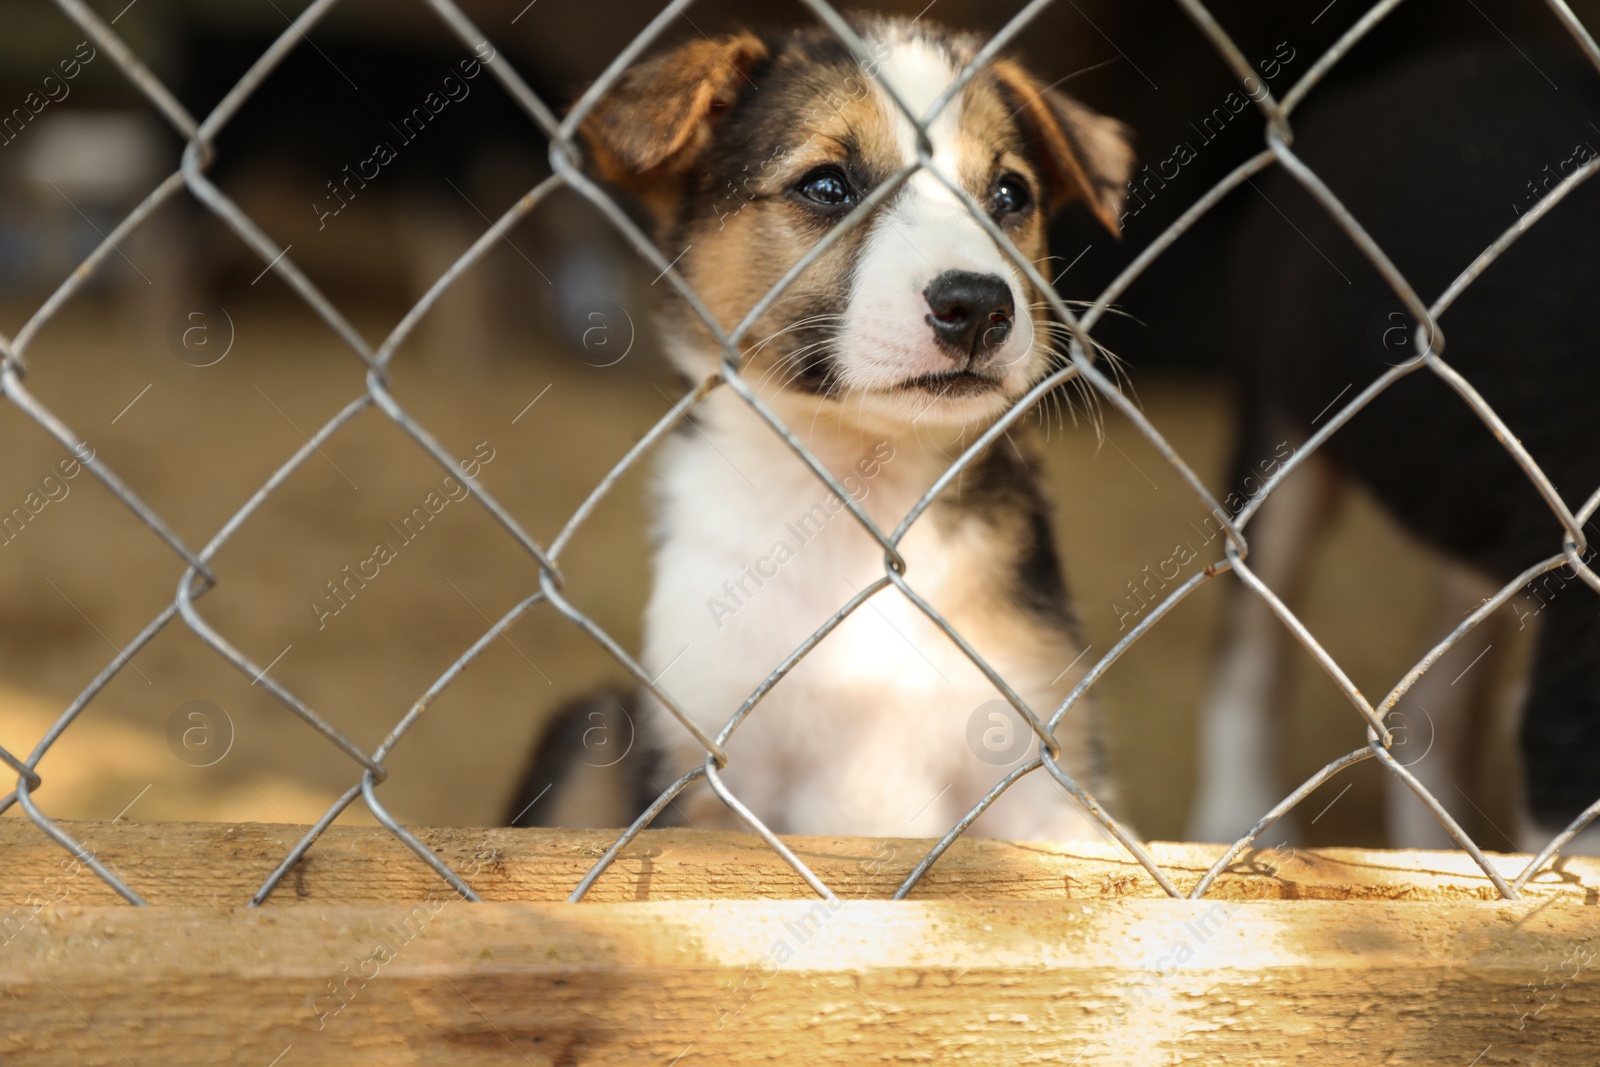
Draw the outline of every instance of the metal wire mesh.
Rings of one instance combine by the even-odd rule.
[[[1152,242],[1081,315],[1074,315],[1051,285],[959,185],[934,167],[925,129],[970,79],[1003,50],[1054,0],[1033,0],[1005,25],[925,115],[912,113],[888,84],[884,91],[921,133],[916,160],[875,190],[792,267],[731,331],[722,328],[678,270],[585,172],[576,131],[599,99],[693,1],[673,0],[604,71],[563,119],[534,94],[504,54],[486,64],[506,93],[549,136],[552,173],[491,224],[374,350],[269,235],[207,177],[215,140],[257,88],[339,0],[313,0],[210,113],[197,120],[98,15],[79,0],[54,0],[187,143],[178,168],[143,199],[11,338],[0,337],[0,388],[7,399],[75,455],[185,566],[173,598],[72,702],[24,760],[0,747],[0,759],[18,774],[14,791],[0,801],[0,814],[17,803],[34,823],[135,906],[144,899],[40,810],[34,796],[46,784],[33,768],[131,658],[176,619],[350,758],[360,775],[282,860],[249,902],[262,904],[323,833],[358,797],[376,818],[467,900],[479,900],[471,886],[390,814],[378,797],[388,757],[422,713],[505,628],[537,605],[550,604],[611,654],[705,748],[705,764],[677,779],[589,870],[570,895],[578,902],[624,848],[685,789],[701,778],[823,898],[835,896],[721,781],[728,739],[768,692],[840,622],[892,586],[943,630],[1025,720],[1040,740],[1038,754],[1010,771],[922,858],[893,895],[903,899],[986,808],[1019,779],[1038,772],[1054,777],[1174,897],[1185,895],[1135,838],[1060,766],[1053,729],[1128,649],[1198,587],[1232,570],[1312,655],[1367,724],[1368,744],[1327,764],[1266,813],[1186,894],[1197,899],[1266,830],[1324,783],[1359,762],[1373,758],[1414,791],[1505,898],[1511,898],[1600,812],[1598,799],[1512,878],[1496,868],[1438,800],[1392,755],[1387,716],[1436,661],[1533,578],[1566,565],[1598,592],[1600,579],[1586,564],[1584,527],[1600,506],[1600,490],[1574,510],[1488,404],[1445,359],[1441,316],[1508,247],[1593,174],[1600,160],[1589,160],[1502,234],[1433,301],[1427,302],[1295,150],[1292,113],[1333,67],[1401,1],[1384,0],[1367,11],[1280,100],[1259,85],[1249,94],[1264,121],[1266,148],[1224,177]],[[215,556],[292,473],[363,410],[374,406],[452,475],[463,468],[389,392],[390,359],[431,307],[502,235],[562,186],[587,199],[694,311],[723,351],[721,370],[682,397],[602,480],[548,546],[539,544],[477,480],[461,477],[473,497],[539,566],[540,583],[474,643],[408,708],[375,750],[366,751],[234,645],[201,614],[199,600],[222,579],[210,566]],[[192,547],[25,385],[27,348],[42,327],[82,290],[116,246],[165,202],[186,190],[236,234],[345,342],[364,367],[365,388],[298,448],[203,547]],[[958,457],[893,530],[885,533],[740,376],[741,341],[797,277],[919,170],[926,170],[957,197],[1070,331],[1069,360],[1030,391]],[[1231,517],[1181,455],[1087,355],[1096,323],[1143,272],[1232,190],[1277,163],[1305,187],[1371,262],[1418,323],[1413,357],[1386,372],[1334,415]],[[759,684],[713,737],[700,729],[660,683],[565,595],[561,559],[603,496],[709,393],[724,387],[739,396],[828,488],[884,551],[883,576],[861,589]],[[1057,708],[1033,710],[917,592],[898,545],[932,502],[982,451],[1047,393],[1076,377],[1137,426],[1223,527],[1226,556],[1175,588],[1094,665]],[[1402,377],[1425,370],[1441,378],[1491,430],[1547,503],[1554,517],[1551,555],[1500,589],[1442,640],[1376,705],[1363,696],[1320,642],[1248,565],[1247,527],[1258,508],[1286,478],[1358,412]],[[1198,0],[1178,0],[1242,83],[1253,71],[1227,32]],[[803,2],[865,65],[873,60],[865,44],[826,0]],[[468,49],[487,39],[452,0],[423,0]],[[1599,71],[1600,49],[1563,0],[1544,0]]]

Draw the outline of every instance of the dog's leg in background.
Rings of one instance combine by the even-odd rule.
[[[1474,776],[1469,747],[1487,736],[1478,716],[1490,695],[1486,683],[1493,673],[1488,663],[1478,663],[1495,641],[1496,618],[1491,617],[1469,632],[1414,685],[1390,715],[1389,722],[1395,741],[1391,754],[1448,808],[1461,801],[1457,788],[1469,788]],[[1392,848],[1449,850],[1456,847],[1442,825],[1404,781],[1394,774],[1385,774],[1385,811],[1388,845]],[[1478,572],[1447,562],[1441,572],[1437,617],[1432,632],[1438,638],[1450,632],[1497,590]]]
[[[1294,638],[1260,597],[1235,579],[1223,635],[1219,665],[1201,711],[1198,734],[1197,798],[1191,812],[1189,838],[1196,841],[1232,842],[1241,836],[1286,795],[1277,770],[1279,759],[1279,723],[1286,677],[1285,655]],[[1248,567],[1292,608],[1304,584],[1315,550],[1338,505],[1341,483],[1332,468],[1314,455],[1275,490],[1247,531],[1250,548]],[[1279,824],[1292,839],[1292,826]]]
[[[506,824],[519,827],[616,828],[627,826],[654,800],[658,791],[646,784],[655,759],[643,731],[636,728],[637,702],[627,691],[611,690],[570,702],[558,710],[545,725],[529,765],[507,808]]]
[[[1519,820],[1519,847],[1535,853],[1593,801],[1600,791],[1600,658],[1595,651],[1600,645],[1600,604],[1594,591],[1580,580],[1572,577],[1539,611],[1537,640],[1520,730],[1527,813]],[[1600,825],[1592,822],[1562,853],[1600,855]]]

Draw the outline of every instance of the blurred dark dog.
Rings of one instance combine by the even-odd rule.
[[[1597,154],[1600,138],[1600,76],[1576,56],[1525,55],[1510,47],[1457,49],[1406,59],[1382,75],[1318,89],[1295,119],[1295,150],[1333,190],[1429,304],[1509,227]],[[1448,384],[1424,367],[1395,383],[1332,437],[1305,469],[1289,477],[1249,528],[1250,567],[1281,595],[1292,597],[1342,478],[1363,485],[1410,532],[1456,565],[1436,639],[1524,569],[1561,551],[1565,535],[1552,510],[1487,426]],[[1415,356],[1415,322],[1350,239],[1289,174],[1278,169],[1237,194],[1254,202],[1233,254],[1231,311],[1245,412],[1235,471],[1250,471],[1285,439],[1298,446],[1381,374]],[[1447,342],[1442,355],[1497,412],[1575,512],[1600,485],[1600,459],[1589,420],[1600,418],[1600,305],[1600,183],[1578,186],[1459,295],[1438,322]],[[1600,796],[1600,598],[1566,567],[1537,578],[1516,601],[1519,624],[1539,628],[1519,728],[1526,808],[1516,833],[1518,848],[1536,850]],[[1190,831],[1198,840],[1235,840],[1287,793],[1276,779],[1275,704],[1283,696],[1281,659],[1292,640],[1258,597],[1241,588],[1232,607],[1229,641],[1201,727],[1200,791]],[[1431,753],[1397,755],[1447,807],[1472,755],[1492,742],[1470,723],[1469,688],[1452,682],[1488,645],[1480,626],[1417,684],[1400,707],[1432,723]],[[1391,845],[1448,846],[1443,828],[1395,776],[1388,775]]]

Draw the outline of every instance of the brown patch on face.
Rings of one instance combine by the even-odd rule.
[[[1118,121],[1099,114],[1063,94],[1043,86],[1013,59],[996,60],[987,72],[1006,98],[1015,100],[1016,115],[1036,147],[1049,179],[1052,212],[1071,199],[1081,198],[1112,234],[1120,235],[1120,213],[1134,158],[1127,128]]]
[[[898,129],[902,118],[885,110],[874,64],[864,68],[832,33],[819,29],[767,39],[744,35],[715,42],[697,41],[633,69],[608,93],[584,127],[602,175],[632,192],[654,214],[655,238],[664,258],[675,263],[723,331],[729,331],[863,198],[905,166]],[[1026,187],[1031,204],[1028,210],[991,215],[1025,257],[1038,262],[1046,255],[1048,211],[1080,196],[1113,231],[1130,156],[1120,126],[1041,86],[1012,61],[1000,61],[967,86],[960,103],[958,180],[980,207],[991,210],[1000,181],[1008,178]],[[854,287],[884,280],[858,278],[854,272],[874,219],[837,236],[742,337],[739,354],[746,377],[767,393],[780,385],[822,395],[836,390],[834,348]],[[714,334],[683,301],[670,302],[666,326],[698,354],[690,373],[709,374],[716,369]],[[972,56],[976,42],[885,23],[869,35],[884,60],[907,32],[946,49],[956,67]],[[804,194],[811,175],[834,174],[851,190],[847,203],[821,204]]]
[[[978,78],[968,85],[962,99],[960,135],[962,143],[961,184],[981,207],[988,207],[998,181],[1011,175],[1024,181],[1033,206],[1028,211],[1000,216],[996,222],[1024,256],[1037,263],[1048,253],[1047,231],[1052,202],[1049,186],[1032,146],[1030,133],[1017,115],[1017,109],[995,80]]]
[[[752,34],[740,34],[716,40],[700,39],[627,70],[596,104],[582,125],[582,132],[594,156],[596,167],[603,178],[647,200],[702,153],[713,137],[715,125],[735,103],[744,84],[752,84],[749,73],[768,55],[766,44]]]
[[[820,33],[791,38],[762,69],[757,90],[747,94],[702,158],[661,246],[668,257],[689,249],[680,265],[686,277],[723,329],[731,331],[795,263],[813,249],[863,197],[902,166],[894,128],[880,108],[871,81],[838,42]],[[871,227],[866,222],[840,235],[783,293],[746,334],[740,348],[746,377],[766,393],[782,386],[825,395],[834,388],[832,349],[850,298],[855,264]],[[852,194],[848,203],[821,205],[801,192],[808,178],[824,173],[836,175]],[[669,309],[669,324],[711,346],[713,337],[694,313],[681,305]]]

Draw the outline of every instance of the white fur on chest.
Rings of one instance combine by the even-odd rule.
[[[855,595],[885,575],[883,551],[827,487],[735,397],[724,391],[708,400],[697,426],[665,447],[659,489],[660,547],[645,629],[644,668],[713,737],[763,680]],[[998,691],[926,615],[892,586],[857,608],[764,697],[729,740],[724,782],[768,825],[785,832],[918,836],[939,835],[1008,770],[973,754],[968,724],[981,706],[1000,699]],[[909,585],[943,614],[1042,717],[1048,717],[1077,676],[1059,677],[1077,653],[1065,640],[1047,639],[1010,647],[982,624],[1005,592],[977,579],[985,546],[957,524],[939,523],[930,513],[902,541]],[[950,460],[913,437],[813,430],[803,437],[884,532],[889,533]],[[1085,836],[1087,823],[1040,771],[1026,780],[978,825],[983,833],[1022,838]],[[667,749],[673,774],[703,761],[704,752],[669,714],[651,702],[650,733]]]

